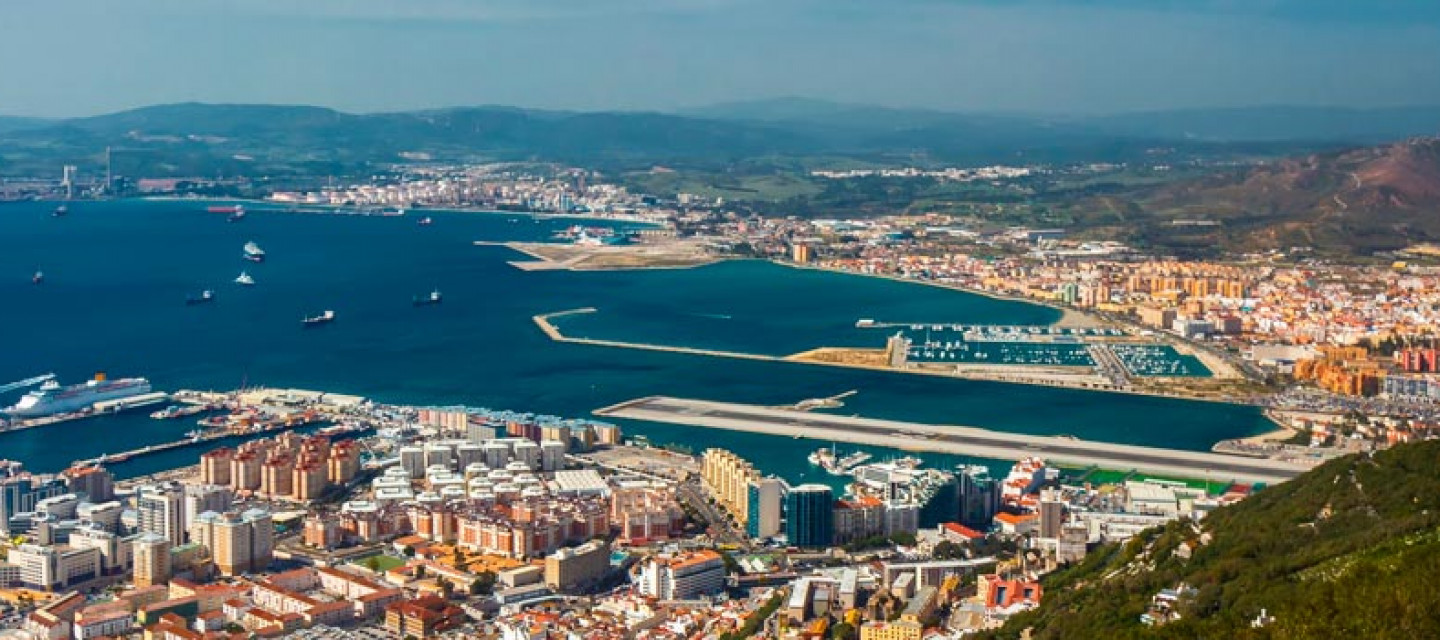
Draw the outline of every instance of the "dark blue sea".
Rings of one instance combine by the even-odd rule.
[[[52,217],[53,203],[0,204],[0,384],[48,372],[71,384],[102,370],[112,377],[145,376],[160,390],[234,388],[242,384],[320,389],[400,403],[485,406],[581,417],[602,406],[653,394],[777,405],[858,389],[839,413],[1202,450],[1218,439],[1259,433],[1270,425],[1255,408],[1105,393],[553,343],[530,320],[535,314],[593,306],[599,313],[563,319],[560,326],[574,335],[782,355],[822,346],[881,346],[885,333],[854,328],[856,319],[1003,324],[1052,323],[1058,314],[1047,308],[888,280],[788,268],[757,261],[733,261],[695,269],[612,272],[524,272],[506,264],[525,257],[502,247],[473,246],[473,241],[543,240],[580,221],[510,214],[430,212],[435,224],[418,227],[415,215],[391,218],[266,212],[258,204],[237,224],[193,201],[72,202],[67,217]],[[19,459],[36,471],[57,471],[73,460],[175,439],[194,425],[187,421],[155,421],[141,412],[0,434],[0,458]],[[814,472],[803,459],[815,442],[626,421],[626,432],[694,447],[724,446],[791,480]],[[118,476],[133,476],[194,462],[200,451],[183,449],[114,465]],[[329,308],[338,314],[335,323],[307,331],[299,320]],[[263,265],[244,262],[240,247],[252,239],[269,254]],[[444,304],[417,309],[410,301],[438,287]],[[218,292],[214,304],[186,306],[185,298],[208,288]],[[232,283],[243,268],[258,281],[252,289]],[[954,463],[955,457],[926,455],[937,464]],[[40,286],[30,282],[38,267],[47,276]],[[7,406],[19,392],[0,397]]]

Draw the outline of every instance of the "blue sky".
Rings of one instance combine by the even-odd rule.
[[[0,115],[85,116],[149,104],[184,101],[315,104],[362,112],[484,104],[570,109],[668,109],[737,100],[800,96],[852,102],[986,112],[1104,113],[1171,108],[1287,104],[1362,106],[1440,104],[1440,0],[217,0],[5,0],[0,3]]]

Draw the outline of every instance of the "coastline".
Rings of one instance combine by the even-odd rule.
[[[815,265],[802,264],[770,258],[771,263],[789,268],[876,278],[916,285],[928,286],[977,295],[1000,301],[1019,302],[1052,309],[1061,313],[1059,318],[1047,326],[1067,328],[1111,326],[1111,325],[1085,312],[1043,300],[1005,294],[948,283],[929,280],[919,280],[888,274],[865,273]]]
[[[422,205],[414,208],[407,208],[405,213],[392,216],[401,217],[408,215],[411,211],[424,212],[478,214],[499,215],[516,215],[540,219],[568,219],[609,222],[620,222],[658,227],[664,225],[636,216],[608,216],[586,213],[564,213],[533,211],[503,210],[479,207],[439,207]],[[128,198],[143,201],[168,202],[222,203],[237,203],[275,208],[264,212],[285,213],[293,213],[285,210],[292,207],[298,207],[338,211],[361,208],[360,205],[341,205],[314,203],[288,203],[265,199],[249,198],[196,198],[176,196],[153,195]],[[294,213],[307,213],[303,211]]]

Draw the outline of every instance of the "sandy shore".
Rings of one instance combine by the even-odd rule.
[[[1010,295],[943,282],[906,278],[894,275],[865,273],[812,265],[803,265],[777,260],[771,260],[775,264],[797,269],[806,269],[831,273],[884,279],[896,282],[934,287],[987,297],[991,299],[1023,303],[1051,308],[1061,313],[1061,317],[1051,324],[1051,326],[1070,328],[1108,327],[1112,325],[1086,312],[1056,304],[1049,301]]]

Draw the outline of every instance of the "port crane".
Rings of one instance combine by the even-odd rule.
[[[55,379],[56,375],[52,373],[48,373],[43,375],[33,377],[3,385],[0,385],[0,393],[4,393],[36,385]]]

